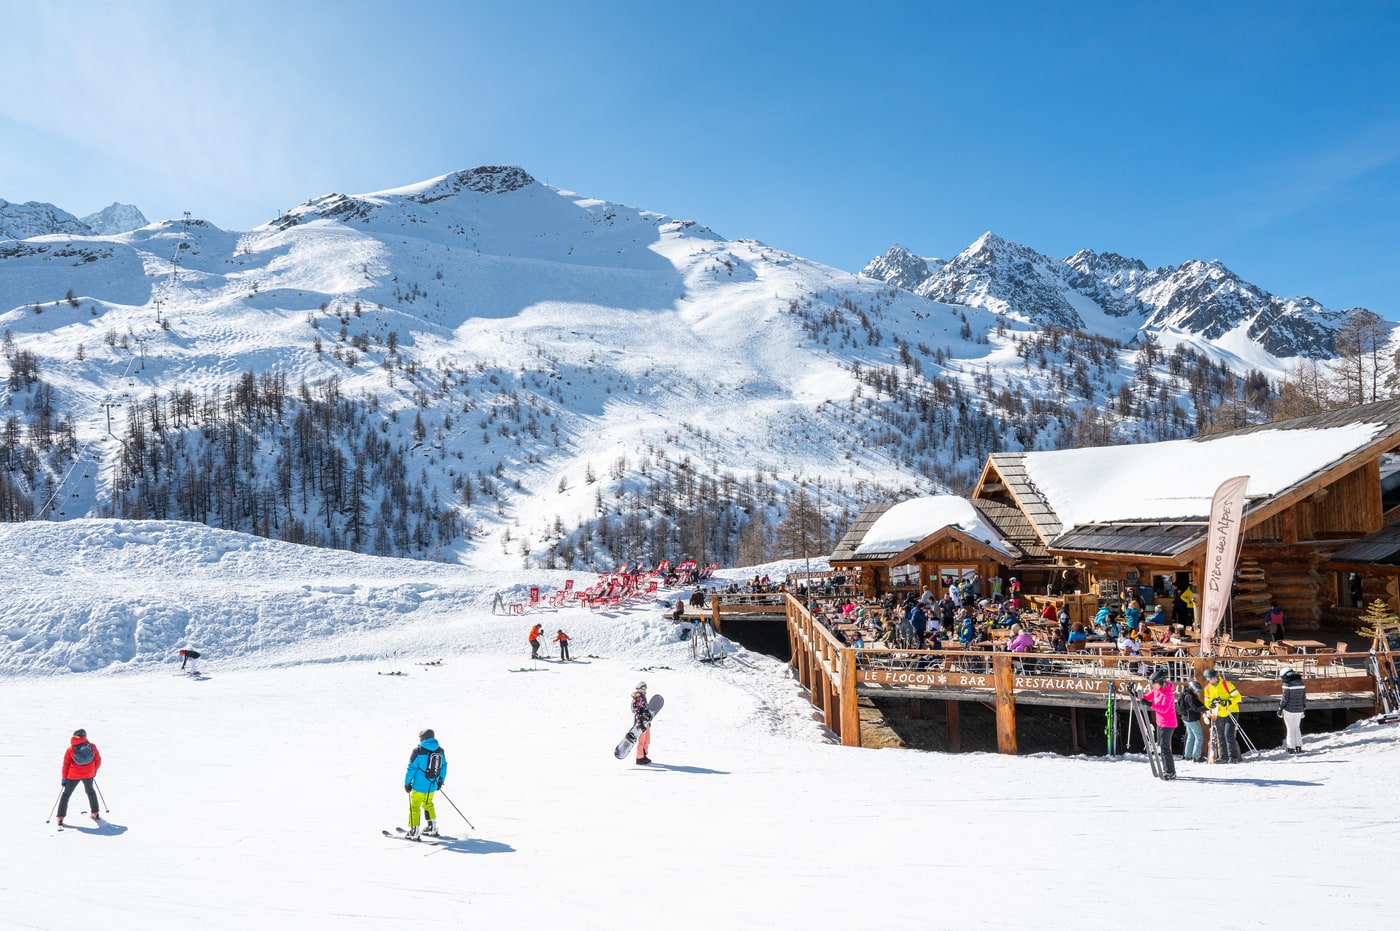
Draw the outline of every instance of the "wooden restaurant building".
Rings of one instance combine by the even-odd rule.
[[[1212,496],[1226,479],[1248,475],[1239,558],[1222,642],[1212,645],[1215,658],[1199,657],[1188,632],[1181,645],[1156,641],[1139,656],[1120,656],[1110,643],[1088,651],[1007,653],[990,644],[936,652],[877,644],[852,648],[836,625],[787,596],[786,621],[796,674],[844,745],[863,744],[859,700],[908,699],[912,715],[929,699],[943,699],[950,749],[958,746],[959,703],[976,701],[996,711],[998,749],[1016,753],[1016,703],[1068,707],[1074,748],[1085,739],[1085,714],[1102,708],[1115,721],[1114,698],[1163,665],[1178,682],[1198,676],[1208,665],[1224,665],[1244,696],[1244,712],[1272,711],[1278,704],[1280,672],[1291,667],[1304,675],[1310,709],[1371,713],[1389,693],[1365,654],[1303,638],[1325,627],[1347,634],[1358,629],[1368,606],[1381,601],[1389,614],[1400,614],[1400,400],[1185,440],[1129,446],[992,454],[969,498],[942,495],[863,509],[828,560],[868,597],[929,589],[939,595],[956,580],[977,579],[981,596],[1010,595],[1014,581],[1031,604],[1063,600],[1073,620],[1088,621],[1099,605],[1131,596],[1176,608],[1205,582],[1207,531]],[[1272,602],[1286,611],[1288,638],[1275,645],[1258,641]]]
[[[1173,600],[1189,587],[1199,592],[1204,576],[1210,499],[1222,481],[1236,475],[1250,475],[1229,624],[1232,630],[1261,631],[1271,602],[1285,609],[1290,634],[1327,626],[1350,630],[1373,601],[1383,600],[1392,612],[1400,612],[1400,401],[1385,402],[1186,440],[1137,445],[1040,452],[997,453],[990,456],[970,497],[939,496],[865,507],[829,558],[833,568],[853,575],[866,596],[931,589],[939,597],[951,581],[978,576],[984,597],[998,584],[1008,594],[1014,578],[1024,596],[1063,600],[1074,621],[1087,621],[1100,603],[1132,590],[1149,610],[1155,600],[1171,615]]]

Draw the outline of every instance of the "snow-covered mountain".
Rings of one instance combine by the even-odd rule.
[[[0,243],[0,344],[10,366],[8,439],[0,472],[0,520],[110,516],[193,520],[303,543],[484,564],[584,566],[687,553],[731,563],[794,547],[783,521],[803,506],[822,512],[827,522],[801,539],[812,552],[825,552],[851,513],[870,500],[967,488],[991,451],[1053,448],[1096,435],[1128,441],[1186,436],[1198,429],[1197,406],[1233,390],[1229,368],[1279,370],[1268,352],[1183,337],[1146,360],[1102,332],[1136,333],[1070,286],[1051,261],[989,237],[947,264],[900,255],[886,269],[929,270],[943,303],[750,240],[730,240],[703,225],[546,186],[519,168],[494,165],[369,194],[320,196],[250,231],[225,231],[202,219],[158,222],[114,235],[40,235]],[[1050,309],[1031,320],[1006,299],[1012,284]],[[1079,320],[1095,333],[1048,332],[1043,325]],[[952,268],[988,270],[956,287]]]
[[[103,236],[115,235],[137,229],[147,225],[148,221],[139,209],[134,206],[115,202],[106,208],[82,218],[82,222],[88,226],[94,235]]]
[[[1333,338],[1346,313],[1329,310],[1310,298],[1280,298],[1240,278],[1218,261],[1193,261],[1151,270],[1140,260],[1084,249],[1061,261],[988,232],[948,262],[928,265],[897,244],[868,264],[861,273],[941,302],[979,307],[1039,325],[1091,330],[1128,342],[1138,333],[1166,333],[1200,342],[1252,343],[1275,358],[1310,357],[1324,358],[1332,355]]]
[[[10,202],[0,197],[0,241],[8,239],[22,239],[55,234],[89,235],[93,232],[83,221],[51,204],[32,201],[21,204]]]

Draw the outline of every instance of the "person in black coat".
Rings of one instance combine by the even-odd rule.
[[[1282,689],[1279,708],[1277,714],[1284,719],[1286,729],[1285,748],[1289,754],[1302,753],[1301,726],[1306,708],[1306,688],[1302,678],[1292,667],[1285,666],[1281,672]]]

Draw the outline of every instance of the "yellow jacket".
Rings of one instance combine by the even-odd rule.
[[[1221,675],[1212,683],[1208,681],[1203,691],[1203,698],[1207,707],[1213,710],[1217,717],[1225,717],[1238,713],[1241,699],[1241,695],[1235,685]]]

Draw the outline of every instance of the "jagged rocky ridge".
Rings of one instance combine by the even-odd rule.
[[[988,232],[948,262],[927,262],[897,244],[867,264],[862,273],[939,302],[979,307],[1035,324],[1102,332],[1128,342],[1139,332],[1179,332],[1215,341],[1237,330],[1275,357],[1330,357],[1333,353],[1333,337],[1346,312],[1331,311],[1310,298],[1281,298],[1240,278],[1219,261],[1196,261],[1154,269],[1137,259],[1084,249],[1061,261]]]

